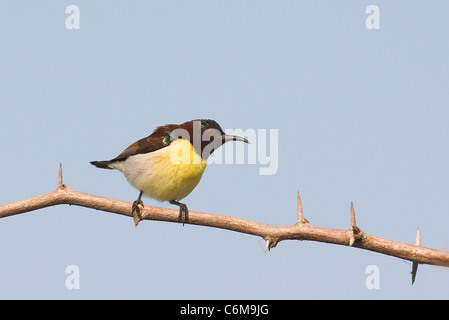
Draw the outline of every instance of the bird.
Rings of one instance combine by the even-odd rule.
[[[110,160],[89,162],[94,166],[105,169],[113,169],[121,171],[132,186],[140,191],[138,198],[132,203],[132,213],[136,227],[142,218],[140,212],[140,206],[143,206],[142,195],[162,202],[166,201],[179,207],[178,221],[184,223],[188,222],[188,208],[186,204],[179,202],[190,194],[198,184],[205,170],[208,158],[215,150],[228,141],[238,141],[249,143],[246,138],[226,134],[216,121],[209,119],[197,119],[178,124],[168,124],[156,127],[150,135],[131,144],[122,153]]]

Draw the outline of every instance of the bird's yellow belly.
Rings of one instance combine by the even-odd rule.
[[[148,196],[157,200],[162,201],[180,200],[189,195],[199,182],[206,167],[206,163],[195,150],[190,142],[186,140],[181,139],[172,142],[169,146],[146,154],[139,154],[128,158],[123,165],[123,172],[127,179],[134,187],[143,192],[143,196]]]

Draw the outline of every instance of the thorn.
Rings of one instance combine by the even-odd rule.
[[[351,228],[355,228],[356,227],[356,223],[355,212],[353,203],[351,200]]]
[[[419,227],[417,230],[415,242],[415,245],[420,246],[421,246],[421,240]]]
[[[361,230],[357,227],[356,222],[354,206],[352,200],[351,202],[351,216],[350,229],[350,233],[349,246],[351,246],[355,243],[356,239],[358,239],[360,238],[362,234]]]
[[[269,251],[270,247],[270,241],[267,239],[266,241],[265,252]]]
[[[414,284],[417,272],[418,267],[418,263],[417,262],[413,262],[412,267],[412,273],[411,271],[412,277],[412,285]],[[421,242],[420,231],[418,227],[415,240],[415,245],[417,246],[421,246]]]
[[[58,189],[62,189],[66,186],[63,184],[62,169],[62,163],[60,163],[59,167],[58,184]]]
[[[270,250],[270,249],[275,247],[277,245],[278,241],[279,240],[266,239],[265,253],[266,252]]]
[[[350,237],[349,246],[352,246],[353,245],[355,241],[355,237],[353,233],[352,233]]]
[[[298,222],[301,223],[302,223],[303,219],[303,211],[302,206],[301,199],[299,191],[297,193],[297,206]]]
[[[304,219],[303,215],[303,211],[302,206],[301,199],[299,191],[297,193],[297,214],[298,218],[297,222],[301,224],[308,223],[309,223],[307,219]]]

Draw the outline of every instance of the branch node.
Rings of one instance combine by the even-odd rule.
[[[418,262],[414,261],[412,265],[412,269],[411,273],[412,275],[412,285],[413,285],[415,281],[418,268]],[[417,246],[421,246],[421,242],[420,231],[418,227],[415,240],[415,245]]]

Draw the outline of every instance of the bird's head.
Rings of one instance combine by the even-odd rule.
[[[216,121],[212,120],[192,120],[195,121],[199,121],[201,129],[202,135],[202,140],[207,142],[214,138],[218,138],[218,140],[221,140],[221,145],[229,141],[239,141],[249,143],[249,141],[245,138],[233,135],[229,135],[225,133],[221,127]]]
[[[181,124],[179,127],[187,131],[190,141],[196,150],[202,157],[205,160],[217,149],[226,142],[231,141],[239,141],[249,143],[247,139],[238,136],[226,134],[221,127],[216,121],[208,119],[197,119]]]

